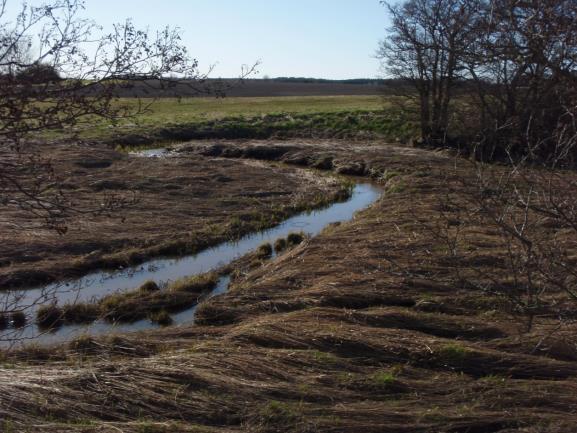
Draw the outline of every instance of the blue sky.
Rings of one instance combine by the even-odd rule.
[[[371,78],[379,76],[379,63],[374,57],[378,42],[383,36],[388,21],[385,8],[376,0],[166,0],[162,1],[140,0],[86,0],[86,14],[105,27],[130,16],[139,27],[148,26],[152,29],[168,24],[182,28],[184,40],[192,55],[199,60],[202,69],[216,64],[212,77],[230,77],[239,75],[241,65],[260,60],[259,76],[301,76],[338,79],[366,77]]]

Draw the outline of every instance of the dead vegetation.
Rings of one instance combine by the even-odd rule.
[[[79,206],[112,197],[130,197],[135,203],[116,214],[71,221],[66,236],[61,236],[31,221],[17,210],[3,212],[0,218],[0,231],[3,241],[0,247],[0,287],[24,287],[82,275],[97,269],[115,269],[141,263],[153,257],[192,254],[224,240],[234,239],[244,234],[276,224],[291,215],[316,205],[323,205],[341,194],[341,186],[328,178],[320,179],[290,168],[271,168],[257,165],[204,157],[144,158],[130,156],[99,145],[51,144],[50,157],[56,170],[62,178],[65,191]]]
[[[225,294],[209,300],[198,308],[195,326],[171,327],[114,339],[81,339],[63,347],[10,354],[0,369],[0,415],[6,431],[129,432],[199,431],[216,432],[341,432],[562,433],[574,430],[577,399],[577,359],[575,323],[546,314],[538,315],[528,333],[524,315],[503,298],[470,284],[455,285],[454,265],[472,280],[487,275],[506,286],[511,276],[500,262],[499,232],[475,221],[449,227],[467,229],[471,248],[466,256],[455,260],[431,227],[447,223],[439,211],[440,198],[446,189],[446,173],[452,171],[454,160],[443,155],[410,149],[321,143],[317,146],[304,145],[275,157],[285,160],[299,154],[307,161],[331,154],[334,160],[362,165],[388,185],[386,194],[375,205],[359,214],[352,222],[331,226],[320,235],[253,267],[248,259]],[[240,157],[248,144],[238,144]]]

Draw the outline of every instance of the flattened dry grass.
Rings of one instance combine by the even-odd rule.
[[[569,419],[563,420],[559,413],[571,410],[577,386],[573,381],[533,381],[491,376],[475,378],[448,369],[433,371],[425,367],[394,363],[383,369],[383,359],[345,357],[316,349],[270,348],[235,341],[232,347],[226,338],[222,343],[214,342],[134,361],[125,358],[114,369],[107,363],[74,368],[54,365],[44,370],[40,389],[33,369],[12,371],[12,383],[19,385],[17,392],[12,388],[11,400],[5,392],[0,395],[0,415],[7,415],[19,425],[49,416],[64,424],[72,424],[84,419],[100,420],[95,423],[112,422],[129,432],[136,431],[134,423],[144,412],[150,423],[169,423],[181,420],[213,429],[251,431],[255,428],[278,431],[310,431],[311,425],[316,431],[333,430],[352,432],[372,426],[370,431],[466,431],[476,426],[487,428],[497,422],[520,427],[542,422],[570,426]],[[110,396],[122,397],[122,405],[110,402]],[[13,411],[17,407],[23,407],[25,413]],[[4,392],[7,383],[2,381],[0,388]],[[545,397],[556,394],[555,400]]]
[[[551,338],[547,337],[556,326],[547,316],[540,319],[530,334],[522,334],[518,318],[500,301],[470,286],[456,287],[449,276],[445,248],[438,245],[418,220],[432,220],[444,177],[435,172],[449,167],[452,161],[427,152],[377,151],[367,146],[360,152],[370,168],[395,170],[406,188],[386,195],[371,208],[356,215],[355,220],[334,227],[257,268],[246,267],[226,294],[209,300],[197,310],[197,326],[159,330],[126,338],[115,351],[104,341],[89,344],[90,350],[71,349],[57,361],[42,364],[42,369],[22,363],[15,369],[0,368],[0,419],[10,419],[16,426],[46,425],[46,420],[66,426],[85,419],[103,427],[106,423],[127,432],[139,432],[143,425],[154,426],[189,424],[209,431],[286,432],[335,432],[558,433],[572,431],[577,423],[577,362],[572,348],[577,330],[570,322]],[[476,227],[479,242],[487,246],[478,257],[489,257],[496,252],[493,232],[483,227]],[[486,258],[466,264],[478,267],[472,275],[489,271],[506,283],[508,275]],[[339,158],[355,160],[345,149],[332,149]],[[318,149],[300,151],[302,156],[313,160]],[[129,349],[146,348],[136,360]],[[42,431],[58,431],[55,427],[45,426]]]

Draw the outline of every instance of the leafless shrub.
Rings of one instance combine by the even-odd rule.
[[[79,206],[60,185],[60,176],[43,150],[43,145],[30,146],[30,140],[54,130],[76,131],[98,119],[104,119],[112,123],[147,111],[152,100],[138,99],[129,104],[122,103],[117,96],[124,89],[135,85],[164,87],[184,83],[198,93],[222,93],[223,87],[211,87],[206,84],[207,75],[199,72],[197,61],[191,57],[182,42],[179,29],[167,27],[154,34],[137,28],[130,20],[115,25],[110,33],[104,34],[98,25],[82,16],[84,0],[48,0],[40,6],[23,4],[15,17],[9,13],[8,0],[0,0],[0,128],[0,207],[17,207],[62,233],[66,231],[66,223],[71,216],[114,212],[130,203],[133,197],[102,195],[93,206]],[[247,68],[241,75],[250,74],[254,68]]]
[[[506,299],[514,311],[526,320],[526,329],[531,331],[535,319],[540,316],[566,321],[574,318],[575,302],[577,298],[577,277],[575,249],[577,245],[577,175],[573,172],[529,165],[525,161],[505,166],[495,166],[476,161],[465,162],[461,160],[458,165],[459,172],[448,185],[447,193],[440,200],[437,214],[431,221],[423,223],[423,228],[444,250],[451,260],[444,263],[451,274],[452,283],[458,287],[477,289]],[[484,231],[490,239],[489,244],[479,247],[479,230]],[[558,145],[571,146],[571,141]]]

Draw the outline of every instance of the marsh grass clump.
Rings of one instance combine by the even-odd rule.
[[[149,293],[156,292],[160,290],[160,288],[156,282],[152,280],[149,280],[145,282],[140,286],[139,290],[144,293]]]
[[[55,328],[62,325],[64,319],[64,315],[63,311],[60,307],[55,304],[48,304],[40,306],[37,312],[36,317],[36,322],[39,327],[45,329]]]
[[[269,426],[294,425],[301,419],[301,415],[294,406],[283,402],[272,400],[259,411],[260,423]]]
[[[91,323],[97,320],[101,316],[101,312],[100,308],[97,304],[91,303],[77,303],[73,304],[67,304],[62,308],[63,320],[64,322],[74,324],[80,324]]]
[[[275,241],[274,246],[275,252],[279,253],[283,251],[287,248],[287,243],[285,238],[280,238]]]
[[[155,316],[164,310],[168,312],[182,311],[195,305],[202,294],[213,289],[218,284],[218,273],[210,272],[204,274],[183,278],[172,282],[163,290],[149,292],[139,289],[126,293],[116,293],[105,297],[98,304],[103,317],[110,321],[127,322],[133,322]]]
[[[396,377],[393,371],[381,371],[380,372],[374,373],[371,377],[371,382],[375,385],[382,387],[386,387],[391,385],[396,382]]]
[[[271,257],[273,252],[273,248],[271,244],[267,242],[259,246],[256,253],[259,258],[264,259],[269,258]]]
[[[26,314],[22,311],[13,311],[10,316],[10,320],[12,324],[15,328],[21,328],[25,326],[27,322],[27,318]]]
[[[394,178],[400,176],[401,174],[400,172],[393,170],[391,170],[385,169],[380,178],[380,179],[383,183],[387,183],[388,182]]]
[[[153,306],[157,303],[152,301],[163,295],[162,292],[156,292],[149,294],[144,294],[138,291],[126,293],[117,293],[109,295],[102,299],[98,304],[103,316],[107,321],[114,322],[134,322],[146,318],[147,314],[155,309]]]
[[[289,246],[290,247],[298,245],[304,241],[305,236],[303,232],[298,232],[300,233],[289,233],[286,239],[288,247]]]
[[[380,393],[383,392],[387,394],[393,393],[395,394],[408,392],[411,388],[406,384],[401,381],[399,377],[403,370],[403,366],[393,366],[392,368],[376,371],[370,374],[363,379],[362,388],[368,387],[371,391]]]
[[[112,319],[116,320],[120,310],[122,306],[131,300],[131,299],[136,297],[137,293],[114,293],[107,296],[100,300],[99,305],[101,310],[107,319]]]
[[[161,326],[168,326],[172,324],[173,320],[169,313],[165,310],[160,310],[162,311],[155,312],[149,315],[149,318],[152,322]]]
[[[294,246],[298,245],[303,242],[305,236],[303,232],[297,233],[293,232],[288,234],[287,238],[281,238],[277,239],[274,243],[274,249],[276,253],[280,253],[284,251],[288,248],[294,247]]]
[[[469,352],[467,348],[461,345],[452,343],[444,345],[440,348],[438,354],[441,359],[448,362],[456,363],[460,363],[466,360],[466,358]]]
[[[200,294],[202,292],[214,289],[218,282],[219,277],[217,273],[210,272],[204,274],[181,278],[171,283],[168,288],[168,291],[179,292],[191,292]]]
[[[408,187],[403,181],[399,180],[398,180],[393,177],[394,178],[391,178],[387,181],[385,190],[387,194],[400,194],[406,192]]]
[[[338,202],[344,202],[351,198],[354,188],[355,184],[353,182],[349,183],[345,183],[341,189],[334,194],[333,201]],[[327,203],[328,206],[332,203]]]
[[[0,330],[4,330],[4,329],[8,328],[9,324],[9,319],[7,314],[5,313],[0,313]]]

